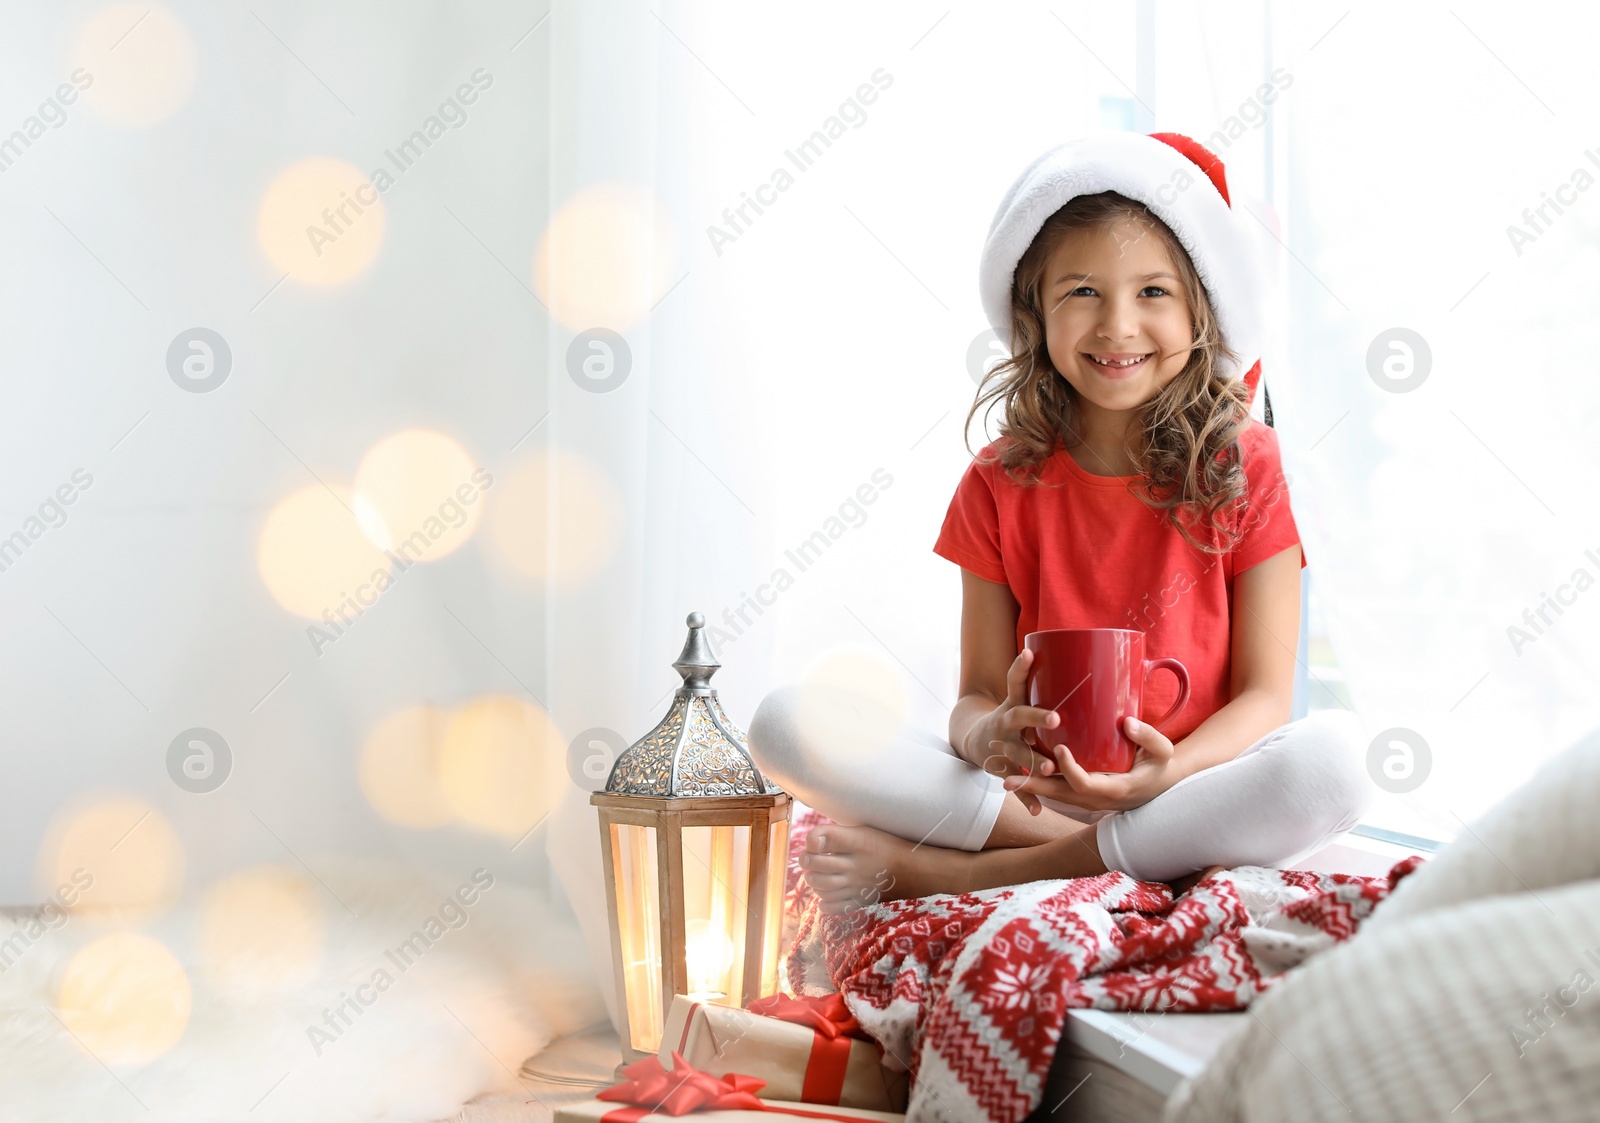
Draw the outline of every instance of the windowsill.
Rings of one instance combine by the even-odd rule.
[[[1349,835],[1392,847],[1397,847],[1408,852],[1436,853],[1448,841],[1391,830],[1383,827],[1371,826],[1363,822],[1352,828]]]
[[[1166,1098],[1182,1080],[1198,1074],[1226,1039],[1239,1029],[1249,1016],[1246,1012],[1151,1014],[1075,1009],[1068,1012],[1064,1038]]]

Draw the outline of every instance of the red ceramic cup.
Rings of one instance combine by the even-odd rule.
[[[1125,773],[1132,769],[1138,747],[1122,730],[1125,717],[1138,717],[1145,680],[1152,671],[1165,667],[1178,677],[1179,696],[1169,711],[1149,724],[1158,728],[1177,715],[1187,703],[1191,686],[1187,669],[1174,658],[1144,659],[1144,632],[1124,629],[1060,629],[1031,632],[1025,638],[1025,647],[1034,653],[1027,689],[1029,705],[1054,710],[1061,718],[1055,728],[1033,728],[1034,737],[1047,748],[1065,744],[1084,771]]]

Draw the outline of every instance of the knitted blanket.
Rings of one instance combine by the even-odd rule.
[[[1206,880],[1175,900],[1169,887],[1113,873],[1088,878],[1049,880],[978,892],[875,903],[846,914],[826,916],[802,876],[798,861],[807,831],[830,820],[799,805],[791,831],[785,914],[786,978],[790,994],[840,993],[865,1030],[885,1048],[885,1064],[912,1074],[908,1123],[946,1120],[1020,1121],[1039,1105],[1069,1007],[1138,1011],[1214,1011],[1243,1009],[1296,965],[1349,936],[1421,859],[1408,857],[1383,878],[1240,867]]]

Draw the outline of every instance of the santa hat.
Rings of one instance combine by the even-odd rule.
[[[985,313],[1000,340],[1011,347],[1011,290],[1017,264],[1047,219],[1076,196],[1112,191],[1144,204],[1171,229],[1191,258],[1210,299],[1223,338],[1241,361],[1228,367],[1235,378],[1243,368],[1255,413],[1264,332],[1263,305],[1265,275],[1242,217],[1232,208],[1222,161],[1198,142],[1176,133],[1143,134],[1120,132],[1086,136],[1054,147],[1032,162],[1008,189],[994,217],[980,259],[980,294]]]

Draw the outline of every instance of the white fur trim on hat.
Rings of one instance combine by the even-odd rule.
[[[1198,164],[1163,140],[1137,133],[1119,132],[1091,135],[1059,145],[1034,160],[1008,189],[995,215],[981,255],[980,294],[985,314],[1000,340],[1011,346],[1011,287],[1018,262],[1049,216],[1078,195],[1112,191],[1143,203],[1171,229],[1190,256],[1210,298],[1223,338],[1240,359],[1229,371],[1237,378],[1250,371],[1253,390],[1264,340],[1264,271],[1241,217]]]

